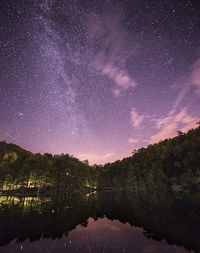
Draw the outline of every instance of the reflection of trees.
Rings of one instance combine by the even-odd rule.
[[[16,238],[23,241],[27,238],[34,241],[42,236],[53,239],[62,237],[78,225],[87,226],[87,220],[90,216],[96,219],[105,215],[110,219],[117,219],[122,222],[128,222],[132,225],[143,226],[156,239],[166,238],[169,242],[186,246],[190,248],[199,249],[198,235],[200,231],[199,208],[199,195],[180,192],[184,197],[175,198],[169,193],[170,189],[186,189],[192,191],[200,189],[199,145],[200,137],[200,127],[191,130],[186,134],[180,133],[177,137],[165,140],[156,144],[134,151],[132,156],[113,163],[108,163],[103,166],[99,165],[89,166],[87,161],[83,162],[67,154],[58,155],[44,154],[33,154],[22,149],[17,145],[0,142],[0,189],[14,190],[15,195],[23,193],[34,195],[36,190],[40,190],[56,197],[52,199],[4,199],[1,204],[0,213],[0,243],[5,244]],[[87,192],[86,196],[67,197],[61,201],[56,198],[57,192],[67,196],[78,192]],[[104,189],[117,191],[108,193],[90,194],[93,189],[98,190]],[[122,193],[125,189],[127,194]]]
[[[106,216],[107,218],[112,220],[116,219],[123,223],[127,222],[134,226],[138,226],[143,227],[146,232],[146,236],[150,236],[158,240],[164,238],[170,243],[184,246],[190,249],[199,250],[200,248],[199,236],[200,228],[200,211],[198,203],[199,197],[197,199],[186,196],[183,198],[176,198],[169,194],[164,194],[160,192],[154,192],[154,195],[144,194],[145,193],[135,195],[122,193],[117,194],[112,192],[106,193],[97,193],[86,196],[85,195],[66,198],[62,200],[58,198],[53,199],[45,198],[36,199],[26,198],[19,199],[15,198],[11,199],[2,199],[0,211],[0,244],[3,245],[8,243],[15,238],[19,241],[24,241],[26,238],[32,241],[42,238],[60,238],[64,235],[67,235],[69,231],[75,229],[77,225],[87,226],[87,221],[90,216],[95,219]]]

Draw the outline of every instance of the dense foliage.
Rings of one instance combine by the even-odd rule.
[[[37,188],[46,186],[45,187],[52,190],[67,191],[85,190],[86,188],[105,189],[105,188],[119,190],[124,189],[128,191],[136,191],[141,190],[150,191],[158,188],[165,191],[170,187],[181,186],[187,188],[200,188],[200,127],[191,130],[187,133],[178,132],[178,136],[165,140],[153,145],[150,145],[146,148],[142,148],[134,151],[131,157],[125,158],[123,160],[105,164],[104,166],[98,165],[89,166],[87,161],[82,162],[72,156],[67,154],[57,155],[52,155],[47,153],[43,155],[39,154],[34,154],[22,149],[16,145],[0,142],[0,185],[1,189]]]
[[[189,131],[185,134],[179,131],[177,136],[160,142],[153,145],[150,145],[146,148],[141,148],[137,150],[134,150],[132,156],[124,159],[123,160],[105,164],[100,172],[100,176],[98,181],[99,187],[108,186],[118,186],[118,188],[124,188],[131,191],[140,189],[141,190],[150,190],[156,187],[160,188],[164,190],[170,186],[176,186],[181,185],[186,188],[200,188],[200,126],[197,128]]]
[[[8,144],[4,142],[0,142],[0,183],[1,187],[5,190],[11,189],[28,188],[32,188],[45,187],[49,189],[54,189],[61,191],[70,191],[75,189],[79,190],[83,190],[90,182],[92,178],[91,172],[93,168],[89,166],[87,161],[82,162],[75,158],[67,154],[57,155],[53,155],[46,153],[43,155],[39,154],[33,154],[22,149],[18,145]]]

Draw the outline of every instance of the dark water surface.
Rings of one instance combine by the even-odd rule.
[[[156,252],[163,253],[172,252],[177,253],[196,252],[200,252],[200,197],[199,193],[187,194],[189,193],[143,193],[133,194],[108,192],[104,193],[99,193],[95,192],[90,194],[64,197],[60,196],[50,197],[18,197],[0,196],[0,253],[37,252],[51,253],[56,252],[60,253],[65,252],[106,252]]]

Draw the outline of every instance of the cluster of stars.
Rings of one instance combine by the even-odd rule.
[[[199,8],[197,1],[178,1],[174,2],[154,0],[150,2],[138,0],[134,1],[80,1],[66,0],[18,1],[4,0],[0,3],[1,18],[0,37],[1,56],[0,83],[1,100],[0,105],[0,136],[9,142],[13,142],[33,152],[69,153],[81,158],[85,156],[91,157],[90,162],[102,163],[115,160],[131,154],[132,149],[147,145],[153,139],[158,141],[155,136],[162,138],[174,136],[177,130],[193,126],[187,122],[191,119],[192,123],[199,120],[199,103],[198,82],[193,85],[192,78],[195,65],[199,58],[200,34],[199,29],[200,25]],[[163,117],[172,121],[171,131],[166,136],[166,125],[161,128],[157,128],[155,123]],[[177,122],[178,115],[184,112],[185,118]],[[133,107],[138,118],[130,118]]]

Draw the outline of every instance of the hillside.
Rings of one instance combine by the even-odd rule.
[[[1,189],[7,190],[23,188],[37,188],[43,186],[47,188],[55,189],[59,189],[59,191],[69,191],[73,189],[77,189],[77,190],[85,188],[85,185],[88,185],[88,172],[89,174],[91,169],[88,164],[80,161],[72,156],[70,156],[67,154],[57,155],[53,155],[46,153],[42,156],[40,153],[34,154],[23,149],[16,145],[12,144],[8,144],[4,142],[0,142],[0,185]]]
[[[167,190],[170,188],[180,186],[186,189],[200,189],[200,125],[197,129],[192,129],[186,133],[178,132],[178,136],[162,141],[153,145],[133,151],[132,156],[113,163],[108,163],[103,166],[99,165],[89,166],[87,162],[82,162],[72,156],[67,154],[57,155],[52,155],[47,153],[43,155],[39,154],[33,154],[13,144],[8,144],[4,142],[0,142],[0,183],[1,189],[37,188],[46,186],[45,187],[54,191],[70,191],[83,190],[87,188],[103,189],[108,188],[117,190],[138,191],[144,190],[149,191],[156,189]]]
[[[141,148],[137,150],[134,150],[131,157],[125,158],[123,160],[105,164],[101,171],[101,174],[99,183],[103,188],[103,185],[111,185],[113,186],[118,185],[118,187],[125,188],[130,190],[137,189],[149,189],[155,186],[182,185],[189,187],[199,187],[200,183],[200,125],[197,129],[192,129],[186,133],[178,132],[178,136],[162,141],[153,145],[150,145],[146,148]]]

